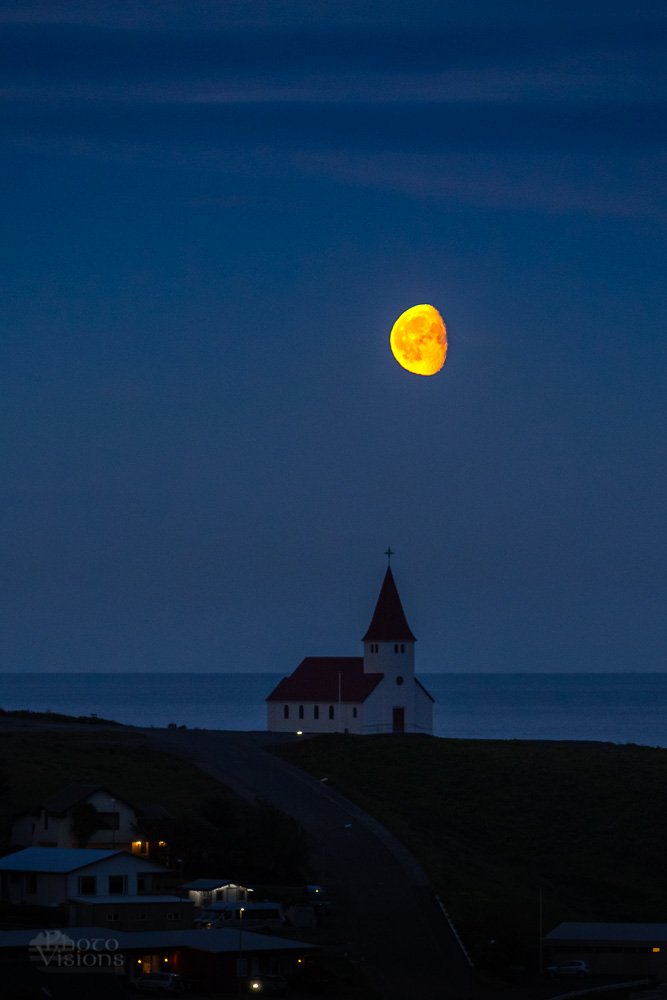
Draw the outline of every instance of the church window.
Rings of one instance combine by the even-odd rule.
[[[283,715],[284,719],[289,719],[289,705],[285,703],[283,710]]]
[[[319,719],[319,706],[315,704],[313,711],[314,719]]]
[[[400,648],[400,652],[403,653],[405,652],[405,645],[402,643],[401,642]]]
[[[298,711],[298,715],[299,719],[303,719],[304,717],[304,706],[300,704]]]
[[[329,719],[332,720],[334,719],[334,706],[330,704],[329,709]]]
[[[397,653],[399,652],[399,646],[398,644],[394,644],[394,652]]]
[[[401,676],[397,676],[396,679],[396,684],[400,686],[401,685],[404,683],[404,678]]]
[[[357,708],[355,705],[353,708],[353,717],[356,718],[357,718]]]

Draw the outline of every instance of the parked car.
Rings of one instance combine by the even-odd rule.
[[[287,992],[288,984],[286,979],[281,975],[272,973],[270,974],[261,974],[248,980],[248,993],[255,995],[283,995]]]
[[[185,989],[185,985],[181,976],[177,973],[161,972],[143,974],[138,978],[132,981],[131,987],[134,991],[142,994],[165,995],[183,993]]]
[[[552,975],[561,975],[584,976],[590,974],[591,970],[587,963],[581,960],[568,960],[549,966],[546,971]]]

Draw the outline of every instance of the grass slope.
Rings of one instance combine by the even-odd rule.
[[[665,920],[664,881],[667,804],[663,791],[667,781],[667,749],[597,743],[455,740],[413,736],[381,736],[367,737],[323,736],[280,747],[278,752],[316,775],[325,776],[343,792],[388,826],[419,858],[477,960],[485,964],[534,963],[539,949],[539,896],[542,891],[545,932],[563,920]]]
[[[5,835],[12,816],[23,811],[52,792],[73,781],[93,782],[104,785],[133,804],[159,802],[171,812],[178,814],[193,809],[203,798],[221,791],[216,783],[201,772],[183,762],[147,748],[140,734],[126,733],[27,730],[0,734],[0,759],[5,765],[6,784],[5,793],[0,798],[0,829]]]
[[[190,876],[232,876],[242,882],[300,880],[306,877],[307,847],[298,825],[289,817],[267,804],[250,805],[188,762],[146,746],[143,735],[129,731],[107,731],[45,730],[37,728],[0,733],[0,849],[9,850],[12,819],[73,780],[100,784],[139,808],[148,803],[160,803],[172,816],[168,821],[155,821],[168,845],[153,859]]]

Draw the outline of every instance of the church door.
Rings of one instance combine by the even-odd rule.
[[[393,722],[392,731],[395,733],[403,733],[405,730],[405,711],[404,707],[393,707]]]

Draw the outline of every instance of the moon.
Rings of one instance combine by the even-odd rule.
[[[405,369],[412,373],[424,376],[431,376],[440,371],[445,362],[448,344],[445,324],[439,312],[432,305],[420,304],[409,308],[398,317],[391,331],[390,344],[392,352],[397,362]]]

